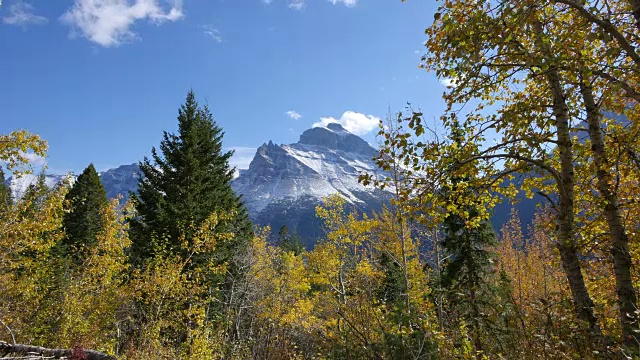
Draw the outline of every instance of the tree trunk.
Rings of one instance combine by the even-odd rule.
[[[636,335],[635,331],[638,327],[636,311],[636,295],[631,276],[632,261],[628,246],[628,236],[622,218],[618,196],[613,187],[613,181],[610,171],[610,164],[606,154],[604,141],[600,123],[600,112],[594,99],[592,87],[586,83],[585,79],[581,79],[580,88],[587,116],[588,130],[591,142],[591,148],[596,168],[597,188],[604,202],[603,210],[608,225],[611,244],[610,252],[612,257],[618,298],[619,312],[619,320],[621,324],[625,345],[637,347],[638,343],[634,339]]]
[[[543,57],[545,63],[549,67],[545,74],[553,102],[553,117],[555,121],[557,136],[557,143],[560,159],[560,181],[556,181],[559,198],[557,220],[557,245],[563,266],[571,291],[574,302],[576,314],[578,319],[585,322],[594,338],[598,340],[602,339],[602,333],[593,310],[593,302],[586,287],[581,270],[581,264],[579,259],[577,246],[574,236],[574,188],[575,184],[572,142],[569,123],[569,110],[557,65],[553,57],[553,52],[548,43],[544,41],[544,29],[542,23],[538,22],[533,24],[536,34],[536,44]]]
[[[591,330],[597,335],[602,334],[593,311],[593,302],[586,287],[581,269],[581,265],[578,255],[577,245],[574,236],[574,188],[575,184],[572,145],[569,127],[568,110],[556,71],[550,70],[549,78],[554,90],[554,109],[557,129],[558,147],[560,155],[561,171],[560,170],[561,182],[557,183],[559,198],[557,221],[558,227],[557,237],[559,250],[564,270],[568,280],[575,304],[578,319],[586,322]]]
[[[36,358],[73,359],[100,360],[115,360],[116,358],[107,354],[91,350],[77,349],[51,349],[35,346],[16,344],[11,344],[1,341],[0,342],[0,355],[20,355],[22,359]]]

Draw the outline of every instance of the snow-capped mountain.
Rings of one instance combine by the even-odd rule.
[[[285,224],[291,232],[298,234],[309,248],[323,234],[321,221],[315,216],[315,207],[321,203],[322,197],[337,193],[347,199],[350,208],[369,213],[380,209],[392,197],[390,193],[364,186],[357,181],[361,173],[372,173],[384,176],[371,159],[378,154],[366,141],[347,131],[336,122],[323,127],[318,127],[306,130],[296,144],[280,145],[269,142],[259,147],[248,169],[241,169],[237,178],[233,180],[232,187],[242,198],[255,224],[272,226],[272,234],[277,234],[280,227]],[[137,164],[129,164],[99,173],[109,198],[123,195],[122,203],[128,199],[129,193],[137,190],[140,171]],[[8,178],[14,199],[21,198],[29,185],[37,182],[38,175],[25,175],[19,178]],[[523,219],[523,224],[530,224],[537,201],[524,199],[516,205]],[[510,213],[511,204],[505,203],[496,207],[493,221],[495,229],[499,229]],[[70,175],[45,175],[46,184],[52,188]],[[69,181],[75,180],[72,176]]]
[[[19,177],[12,176],[8,178],[6,182],[8,183],[11,190],[13,200],[14,199],[19,199],[23,197],[29,186],[38,182],[39,175],[34,174],[24,174]],[[46,185],[50,188],[52,188],[63,181],[68,180],[72,184],[75,179],[73,176],[67,175],[58,175],[46,174],[44,180]]]
[[[238,171],[240,176],[233,180],[232,187],[242,198],[254,223],[262,225],[270,225],[275,234],[282,225],[287,225],[291,232],[297,233],[309,246],[322,234],[321,222],[315,217],[315,207],[320,204],[323,197],[337,193],[346,198],[351,207],[363,212],[369,212],[380,209],[386,200],[390,198],[390,194],[371,187],[365,187],[358,182],[359,174],[379,172],[372,159],[378,152],[361,138],[345,130],[340,124],[332,123],[324,127],[318,127],[306,130],[297,143],[285,145],[277,145],[270,142],[261,146],[257,151],[248,169]],[[137,163],[108,170],[99,174],[110,199],[120,195],[127,199],[130,192],[136,192],[140,171]],[[36,175],[26,175],[20,178],[8,180],[16,198],[20,198],[28,186],[38,180]],[[66,175],[46,175],[47,185],[53,186],[62,180]]]
[[[141,174],[140,170],[137,163],[127,165],[123,165],[116,168],[107,170],[103,172],[99,173],[102,182],[105,188],[106,192],[108,198],[114,198],[120,195],[124,196],[120,203],[124,203],[129,197],[130,192],[136,192],[138,188],[138,180]]]
[[[248,169],[241,174],[232,184],[235,191],[242,196],[251,216],[255,223],[272,227],[273,232],[277,232],[280,226],[285,225],[292,231],[298,233],[307,244],[322,234],[321,225],[315,215],[315,208],[325,196],[337,193],[345,197],[352,206],[361,211],[368,212],[379,209],[390,196],[388,192],[383,192],[370,186],[366,187],[358,182],[359,174],[379,172],[372,159],[378,152],[365,141],[344,129],[340,124],[332,123],[324,127],[317,127],[305,131],[297,143],[285,145],[277,145],[270,142],[261,146],[257,151]]]
[[[123,195],[122,204],[128,199],[130,190],[132,192],[137,191],[138,183],[138,179],[140,175],[140,171],[137,164],[131,164],[129,165],[123,165],[116,168],[107,170],[99,174],[104,185],[106,192],[108,198],[114,198],[119,195]],[[12,191],[12,195],[13,199],[20,199],[24,194],[29,186],[38,182],[38,175],[32,174],[25,174],[18,177],[13,176],[6,180]],[[48,187],[52,188],[66,179],[72,185],[76,177],[72,174],[59,175],[45,174],[45,182]]]

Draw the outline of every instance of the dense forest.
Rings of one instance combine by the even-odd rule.
[[[66,349],[67,358],[181,359],[627,359],[640,357],[637,289],[640,284],[640,86],[640,0],[442,0],[429,28],[421,67],[450,82],[442,97],[447,106],[443,114],[427,114],[410,106],[379,124],[380,154],[374,159],[387,178],[363,174],[360,182],[393,192],[391,204],[373,217],[356,213],[342,196],[330,196],[315,210],[327,234],[311,249],[305,249],[288,230],[253,227],[241,200],[229,186],[234,172],[222,145],[224,133],[207,107],[200,105],[191,90],[178,112],[178,132],[165,132],[159,145],[141,163],[140,190],[123,206],[108,199],[94,165],[89,165],[74,183],[48,188],[43,180],[31,186],[21,199],[13,199],[0,171],[0,358],[52,358],[52,352],[20,357],[18,344]],[[47,143],[37,135],[21,130],[0,135],[0,160],[12,175],[32,171],[27,154],[46,155]],[[494,230],[489,221],[496,203],[513,201],[520,193],[543,198],[531,227],[524,229],[515,210],[503,228]]]

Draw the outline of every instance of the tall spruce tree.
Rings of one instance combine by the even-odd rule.
[[[12,201],[11,191],[10,187],[6,183],[5,175],[3,170],[0,166],[0,211],[7,209],[11,205]]]
[[[492,273],[494,269],[493,262],[495,255],[490,249],[496,245],[496,235],[490,222],[485,220],[475,227],[470,227],[466,224],[478,216],[477,208],[471,207],[466,209],[470,218],[465,219],[455,213],[447,216],[443,224],[444,239],[442,241],[442,247],[448,258],[444,265],[440,277],[440,286],[448,300],[449,310],[458,314],[459,320],[463,320],[470,328],[474,346],[476,351],[486,351],[487,341],[481,338],[481,334],[486,333],[488,324],[485,320],[488,314],[492,312],[492,308],[497,307],[498,294],[497,280]]]
[[[80,260],[82,250],[93,246],[97,242],[96,238],[99,232],[104,228],[103,211],[108,204],[108,201],[105,189],[97,172],[93,164],[90,164],[78,177],[65,198],[68,208],[63,219],[63,224],[65,231],[65,236],[61,243],[63,252],[68,255],[71,255],[74,260]]]
[[[440,288],[445,294],[450,312],[458,313],[458,318],[469,326],[476,351],[486,351],[488,346],[493,346],[490,340],[482,337],[490,328],[495,335],[501,331],[501,323],[485,321],[492,312],[501,305],[499,293],[503,290],[501,281],[493,273],[495,268],[494,263],[495,253],[491,250],[497,243],[496,233],[488,219],[469,227],[470,222],[478,221],[479,209],[485,205],[478,201],[467,201],[477,198],[477,192],[471,185],[473,178],[473,170],[463,175],[455,174],[456,165],[454,165],[449,184],[443,187],[442,191],[449,204],[459,211],[448,214],[443,223],[443,239],[441,244],[447,258],[440,275]],[[460,149],[464,145],[464,129],[456,122],[451,128],[451,137]],[[467,199],[462,205],[458,202],[463,198]],[[463,218],[460,213],[469,214]]]
[[[496,235],[489,221],[482,221],[477,227],[467,227],[467,221],[458,215],[452,214],[445,219],[443,226],[444,238],[441,243],[445,252],[449,257],[449,261],[444,266],[441,277],[442,285],[446,288],[457,288],[461,290],[467,290],[469,301],[473,303],[474,293],[480,290],[487,281],[486,275],[493,271],[493,259],[495,255],[490,249],[496,245]],[[469,208],[469,215],[471,219],[477,216],[477,210]]]
[[[131,253],[132,261],[139,264],[159,251],[177,252],[180,247],[181,235],[189,242],[193,234],[195,228],[214,212],[227,213],[236,212],[233,229],[237,239],[218,250],[225,254],[218,254],[221,259],[228,257],[235,249],[248,241],[252,234],[252,227],[245,209],[239,198],[233,191],[230,185],[235,169],[228,164],[233,152],[223,152],[222,141],[224,133],[214,120],[211,113],[207,107],[199,107],[193,91],[189,91],[185,102],[178,111],[178,134],[173,134],[165,131],[159,148],[161,153],[153,147],[151,159],[145,157],[139,165],[143,175],[140,180],[138,194],[132,194],[132,200],[138,215],[131,223],[132,248]]]

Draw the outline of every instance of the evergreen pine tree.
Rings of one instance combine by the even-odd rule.
[[[5,175],[3,170],[0,166],[0,211],[8,208],[12,203],[12,199],[11,190],[9,186],[6,182]]]
[[[444,238],[442,242],[443,249],[449,257],[449,261],[445,265],[441,276],[442,284],[445,288],[454,286],[469,290],[471,297],[473,291],[482,287],[486,275],[493,270],[492,259],[495,255],[490,249],[496,244],[496,238],[494,230],[488,221],[484,221],[478,226],[474,228],[467,227],[467,221],[452,213],[444,220]],[[470,218],[477,216],[477,209],[469,209]]]
[[[108,207],[108,201],[104,187],[98,174],[93,164],[90,164],[79,176],[67,194],[65,198],[68,208],[64,216],[63,221],[65,232],[65,238],[61,241],[62,249],[65,254],[70,254],[77,261],[82,249],[92,247],[96,242],[96,237],[105,225],[102,212],[107,205]]]
[[[199,107],[192,90],[188,92],[185,102],[178,111],[178,134],[173,134],[165,131],[159,148],[161,153],[153,147],[151,159],[145,157],[139,165],[143,175],[140,180],[138,194],[132,194],[132,200],[137,212],[137,217],[131,221],[131,234],[132,244],[131,255],[133,262],[139,264],[159,251],[176,252],[180,247],[181,235],[189,242],[195,228],[214,212],[227,213],[233,211],[237,213],[234,224],[235,240],[223,249],[218,249],[225,254],[219,254],[221,259],[228,258],[234,249],[247,242],[252,234],[252,227],[245,209],[240,200],[239,196],[235,195],[230,185],[235,169],[229,166],[229,160],[233,152],[223,152],[222,145],[223,131],[215,122],[208,108]]]
[[[498,293],[503,290],[500,281],[493,273],[495,269],[494,262],[495,254],[492,250],[497,242],[496,234],[490,222],[485,220],[474,226],[468,226],[468,223],[477,219],[480,207],[485,205],[474,201],[467,202],[463,205],[457,203],[457,199],[465,198],[472,199],[476,197],[475,190],[471,187],[457,188],[463,183],[469,184],[472,175],[453,175],[450,184],[442,189],[449,202],[461,212],[451,213],[445,218],[443,225],[444,238],[441,243],[447,259],[440,274],[440,288],[444,291],[449,301],[450,311],[457,313],[460,320],[464,321],[471,331],[476,351],[482,351],[488,344],[482,339],[480,334],[486,334],[487,326],[495,327],[497,323],[489,324],[485,318],[496,308],[500,306]],[[463,130],[456,123],[452,130],[452,138],[461,148]],[[464,218],[458,214],[463,212],[469,215]],[[457,193],[449,198],[447,192]]]
[[[449,214],[443,224],[444,238],[442,242],[442,247],[448,259],[445,263],[441,273],[440,282],[441,289],[446,293],[449,300],[450,311],[455,311],[461,320],[465,321],[472,332],[474,339],[474,345],[477,351],[482,351],[485,345],[479,335],[488,329],[482,329],[486,323],[482,317],[489,313],[488,309],[495,304],[497,287],[495,287],[496,281],[492,275],[494,253],[490,250],[496,243],[496,235],[489,221],[483,221],[476,227],[467,227],[467,221],[479,216],[476,208],[468,208],[469,219],[464,219],[456,214]]]

